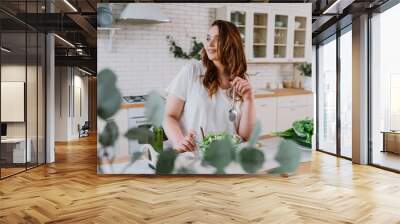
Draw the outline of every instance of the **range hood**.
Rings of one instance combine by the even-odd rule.
[[[153,3],[128,3],[122,12],[119,19],[121,20],[130,21],[136,24],[161,23],[170,22],[169,18],[165,16],[162,12],[160,7],[157,5]]]

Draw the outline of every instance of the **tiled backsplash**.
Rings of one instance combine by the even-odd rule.
[[[211,23],[215,20],[216,8],[220,7],[224,4],[159,4],[162,10],[170,19],[171,23],[137,25],[127,22],[118,22],[113,26],[122,28],[115,32],[112,43],[112,48],[108,50],[109,38],[109,31],[98,31],[98,70],[109,68],[113,70],[118,76],[118,85],[123,95],[139,95],[144,94],[154,89],[164,89],[188,60],[174,58],[173,54],[169,50],[169,44],[165,36],[169,35],[187,52],[191,47],[191,39],[194,35],[198,41],[202,41],[205,37]],[[255,88],[263,87],[267,81],[278,81],[292,78],[294,70],[293,64],[248,64],[248,73],[254,73],[259,72],[259,75],[251,78],[252,83]],[[118,15],[126,4],[113,4],[113,13]]]

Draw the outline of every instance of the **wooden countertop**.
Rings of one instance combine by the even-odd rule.
[[[301,89],[285,88],[284,89],[280,89],[272,91],[274,93],[265,93],[259,92],[255,94],[254,94],[256,99],[261,98],[276,97],[287,96],[304,95],[313,94],[313,92],[308,90]],[[136,108],[142,108],[144,107],[144,103],[134,104],[122,103],[121,105],[121,109]]]
[[[121,109],[137,108],[144,108],[144,103],[132,104],[126,103],[122,103],[121,105]]]
[[[276,97],[287,96],[304,95],[313,94],[313,92],[308,90],[301,89],[287,88],[283,88],[285,89],[281,89],[270,91],[274,93],[265,93],[259,92],[255,94],[254,93],[256,100],[257,98]]]

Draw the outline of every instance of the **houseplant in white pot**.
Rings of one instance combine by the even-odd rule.
[[[312,77],[312,70],[311,72],[312,67],[311,63],[307,63],[305,62],[297,65],[298,72],[299,70],[303,77],[304,87],[304,89],[311,90],[312,88],[312,80],[311,75]]]
[[[302,160],[305,161],[309,161],[311,158],[312,143],[312,139],[314,132],[314,124],[313,120],[309,118],[304,118],[306,119],[294,121],[292,127],[284,131],[272,133],[276,136],[277,136],[281,137],[285,139],[292,140],[296,143],[297,147],[296,148],[301,151],[306,155]]]

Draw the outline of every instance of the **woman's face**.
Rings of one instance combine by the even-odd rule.
[[[209,30],[207,36],[205,44],[205,47],[206,53],[208,57],[211,61],[219,60],[218,51],[218,39],[219,31],[217,26],[212,26]]]

